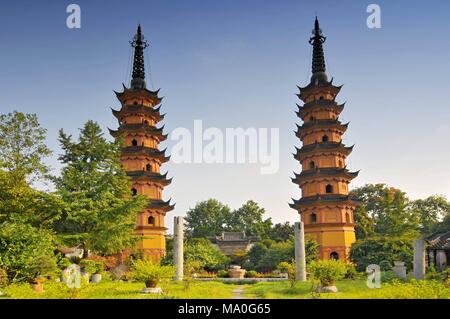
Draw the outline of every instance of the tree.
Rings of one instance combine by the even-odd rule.
[[[269,231],[267,237],[277,242],[282,242],[287,240],[292,236],[294,236],[294,225],[292,225],[288,222],[284,222],[286,223],[278,223],[273,226]]]
[[[350,260],[356,264],[358,271],[365,271],[366,267],[371,264],[378,264],[385,270],[390,270],[393,265],[394,261],[403,261],[408,269],[412,269],[413,251],[413,241],[407,237],[400,238],[386,237],[374,237],[369,239],[359,240],[351,246],[350,255]]]
[[[89,249],[101,254],[112,254],[133,246],[136,240],[132,233],[134,229],[137,215],[143,208],[147,202],[146,198],[142,196],[131,196],[129,180],[120,163],[121,142],[111,143],[105,139],[98,124],[89,120],[80,131],[79,140],[75,142],[61,130],[59,140],[64,153],[59,158],[65,165],[59,178],[55,179],[58,194],[66,204],[65,209],[60,220],[56,222],[55,227],[65,243],[72,245],[82,245],[86,254]]]
[[[200,268],[208,270],[217,270],[222,269],[229,263],[229,259],[216,247],[212,245],[208,239],[200,238],[195,238],[193,239],[189,239],[184,245],[184,260],[186,264],[191,264],[195,263]],[[161,264],[168,265],[173,264],[173,245],[169,245],[167,248],[167,252],[166,257],[162,260]]]
[[[420,199],[416,200],[411,203],[411,209],[419,216],[420,220],[421,229],[421,233],[427,235],[431,234],[436,226],[447,216],[450,216],[450,204],[444,196],[437,195],[433,195],[425,199]]]
[[[209,200],[197,203],[195,207],[189,210],[185,219],[186,223],[186,231],[188,236],[192,238],[201,238],[218,235],[223,231],[227,230],[227,222],[229,221],[231,213],[229,207],[214,199],[209,199]]]
[[[263,216],[265,212],[264,208],[259,207],[259,205],[255,202],[249,199],[243,206],[236,210],[231,213],[231,219],[227,222],[228,226],[227,228],[232,231],[236,231],[243,232],[248,236],[255,235],[265,239],[272,226],[271,218],[263,220]]]
[[[419,217],[415,211],[408,208],[410,202],[405,193],[395,188],[382,184],[369,184],[351,191],[351,196],[362,202],[362,206],[355,215],[356,227],[363,238],[375,234],[394,237],[403,236],[414,237],[418,235],[420,224]]]
[[[45,144],[45,138],[46,130],[40,126],[36,114],[26,114],[16,111],[12,113],[0,115],[0,168],[12,173],[15,181],[20,181],[28,177],[32,179],[39,175],[44,176],[48,171],[47,166],[43,163],[43,159],[51,154],[50,149]]]
[[[266,240],[255,244],[250,250],[247,255],[249,260],[245,266],[246,269],[254,269],[261,272],[273,271],[280,262],[291,262],[295,257],[295,247],[294,238],[290,236],[289,240],[282,242],[275,242],[271,240]],[[305,243],[306,263],[308,264],[312,261],[318,259],[318,246],[316,242],[312,240],[306,239]]]

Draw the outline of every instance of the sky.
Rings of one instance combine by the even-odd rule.
[[[18,111],[37,114],[42,126],[48,130],[47,143],[55,154],[46,160],[56,174],[60,167],[57,158],[60,153],[57,137],[60,128],[76,136],[80,127],[89,119],[99,122],[107,137],[107,127],[116,129],[118,125],[109,108],[119,109],[120,105],[113,92],[130,83],[130,42],[139,22],[150,45],[146,53],[147,84],[150,88],[161,89],[166,133],[181,127],[192,129],[194,120],[203,120],[203,127],[232,128],[280,128],[280,168],[276,174],[261,175],[259,164],[180,164],[169,162],[163,168],[173,180],[163,196],[176,203],[176,209],[167,215],[166,224],[171,230],[173,216],[183,215],[199,201],[215,198],[235,209],[251,198],[259,203],[274,222],[297,221],[298,215],[288,205],[292,198],[300,198],[299,188],[289,180],[301,167],[291,155],[300,144],[294,133],[296,122],[297,85],[305,86],[310,79],[311,47],[308,43],[316,13],[326,38],[325,51],[328,75],[338,84],[345,84],[336,100],[347,104],[340,121],[351,123],[343,141],[356,147],[347,162],[350,170],[360,170],[360,176],[350,184],[353,188],[369,183],[385,183],[405,191],[412,200],[442,193],[450,198],[449,140],[450,136],[450,92],[448,84],[450,44],[448,40],[450,3],[442,1],[286,1],[229,0],[225,1],[176,0],[168,1],[62,1],[19,1],[0,3],[0,113]],[[81,6],[81,29],[68,29],[66,8],[71,2]],[[372,2],[381,7],[381,29],[369,29],[366,24],[367,7]],[[166,142],[169,154],[174,141]]]

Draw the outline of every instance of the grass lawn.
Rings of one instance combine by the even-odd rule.
[[[450,299],[450,287],[444,285],[444,284],[433,281],[413,281],[406,283],[394,282],[390,284],[382,284],[382,287],[378,289],[371,289],[366,286],[365,280],[344,280],[336,283],[339,293],[311,294],[312,287],[311,282],[299,283],[291,290],[289,283],[285,281],[281,282],[261,282],[246,288],[245,293],[246,298],[277,299],[299,299],[310,298],[333,299],[405,299],[409,298],[426,299]]]
[[[70,298],[85,299],[145,299],[166,298],[189,299],[226,299],[232,297],[232,291],[237,286],[218,282],[193,282],[189,290],[185,290],[182,283],[161,283],[159,286],[165,291],[164,295],[140,294],[144,287],[144,283],[132,282],[122,282],[104,281],[100,283],[85,285],[78,289],[73,290],[68,288],[64,283],[46,282],[44,285],[44,293],[41,294],[34,292],[28,284],[13,284],[2,290],[6,295],[0,298],[23,299],[66,299]]]
[[[53,282],[45,282],[45,292],[41,294],[34,292],[28,284],[13,284],[1,290],[7,294],[0,298],[25,299],[66,299],[70,298],[87,299],[145,299],[166,298],[189,299],[225,299],[232,298],[233,292],[239,285],[216,281],[200,282],[192,282],[190,289],[185,290],[182,283],[169,282],[160,284],[165,293],[163,295],[141,294],[143,283],[133,282],[122,282],[104,281],[98,284],[83,285],[81,289],[70,290],[65,284]],[[340,292],[328,294],[311,294],[312,286],[310,282],[298,283],[292,290],[287,281],[271,282],[261,282],[254,284],[241,284],[245,298],[254,299],[293,299],[316,298],[327,299],[331,298],[354,299],[375,299],[412,298],[429,299],[433,298],[450,299],[450,287],[434,281],[413,281],[406,283],[395,282],[390,284],[383,284],[380,289],[369,289],[366,285],[365,280],[345,280],[335,283]]]

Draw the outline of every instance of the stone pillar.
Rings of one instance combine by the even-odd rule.
[[[425,241],[422,239],[417,239],[415,240],[414,241],[414,263],[413,268],[414,276],[417,280],[421,280],[424,279],[425,271]]]
[[[176,272],[174,280],[179,281],[183,280],[184,272],[184,253],[183,249],[184,239],[184,218],[179,216],[175,216],[174,219],[174,265],[176,269]]]
[[[295,230],[295,253],[296,275],[296,280],[301,281],[306,281],[306,261],[305,246],[304,229],[304,225],[302,221],[296,222],[294,226]]]
[[[404,279],[407,277],[407,270],[404,262],[399,261],[395,261],[394,263],[394,267],[392,269],[397,275],[399,278]]]

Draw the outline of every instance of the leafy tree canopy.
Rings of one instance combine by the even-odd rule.
[[[66,204],[66,208],[63,213],[61,218],[55,225],[56,229],[66,243],[72,245],[81,244],[85,249],[85,253],[89,249],[101,254],[111,254],[133,246],[135,242],[135,238],[132,234],[138,212],[142,210],[148,200],[142,196],[131,196],[129,188],[129,180],[120,163],[120,143],[113,143],[106,140],[98,124],[89,120],[80,131],[78,141],[74,141],[61,130],[59,140],[64,153],[60,157],[61,162],[65,165],[59,178],[55,180],[58,194]]]

